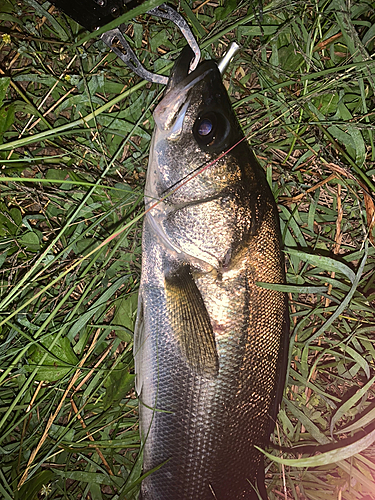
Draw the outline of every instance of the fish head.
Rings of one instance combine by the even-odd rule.
[[[243,135],[222,80],[222,76],[215,61],[209,60],[201,62],[195,70],[188,74],[192,54],[187,46],[174,65],[164,97],[154,111],[155,126],[150,154],[147,180],[145,193],[146,201],[150,203],[168,195],[167,203],[172,204],[188,202],[215,195],[230,184],[232,175],[238,179],[238,162],[233,162],[233,153],[229,153],[222,159],[223,153],[240,141]]]

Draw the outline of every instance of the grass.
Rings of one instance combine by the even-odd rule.
[[[161,94],[161,88],[139,80],[95,37],[45,3],[2,0],[0,7],[0,152],[1,165],[0,238],[0,497],[6,499],[135,499],[141,470],[132,352],[132,344],[141,256],[140,243],[143,187],[153,123],[152,111]],[[375,303],[374,253],[374,111],[375,65],[374,59],[375,11],[372,2],[274,0],[258,12],[258,2],[178,3],[200,43],[204,57],[219,57],[233,38],[243,46],[230,68],[225,81],[243,128],[267,174],[279,206],[285,248],[292,328],[288,382],[273,439],[275,446],[267,463],[267,483],[270,500],[375,499],[374,421]],[[134,48],[146,66],[167,74],[171,60],[185,43],[169,23],[140,15],[129,32]]]

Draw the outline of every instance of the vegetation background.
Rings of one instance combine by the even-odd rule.
[[[141,473],[132,347],[141,259],[142,194],[153,125],[152,112],[164,89],[140,80],[93,34],[89,34],[47,2],[1,0],[0,5],[0,381],[0,498],[20,500],[51,499],[131,500],[137,497]],[[188,20],[206,58],[219,58],[233,39],[242,45],[224,80],[244,130],[267,175],[279,206],[285,248],[292,328],[288,382],[272,442],[294,451],[272,450],[267,463],[267,484],[270,500],[375,499],[375,406],[374,402],[375,360],[374,196],[375,6],[371,1],[322,0],[255,2],[230,0],[188,1],[172,2]],[[144,66],[166,74],[185,42],[172,24],[143,14],[131,22],[126,33]],[[149,0],[138,9],[141,13],[162,2]]]

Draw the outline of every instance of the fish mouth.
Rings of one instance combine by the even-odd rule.
[[[191,63],[195,56],[194,52],[191,49],[187,44],[181,52],[179,56],[176,60],[170,74],[166,88],[165,95],[172,89],[176,86],[189,75],[189,71]]]
[[[215,62],[211,60],[201,62],[194,71],[189,74],[188,73],[193,53],[188,45],[176,61],[171,73],[164,97],[157,106],[153,114],[157,128],[161,131],[166,132],[169,140],[176,140],[179,136],[181,132],[186,112],[189,106],[191,90],[201,81],[207,77],[210,73],[217,70],[217,66]]]

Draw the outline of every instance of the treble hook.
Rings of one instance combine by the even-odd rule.
[[[141,64],[136,55],[123,35],[126,27],[122,25],[119,27],[108,31],[100,35],[103,41],[131,70],[143,79],[152,82],[166,85],[169,78],[149,71]],[[164,3],[159,6],[152,9],[147,12],[149,15],[166,19],[171,21],[179,28],[195,55],[190,66],[190,71],[193,71],[197,66],[200,60],[201,53],[197,42],[189,26],[183,17],[179,13],[166,3]]]

